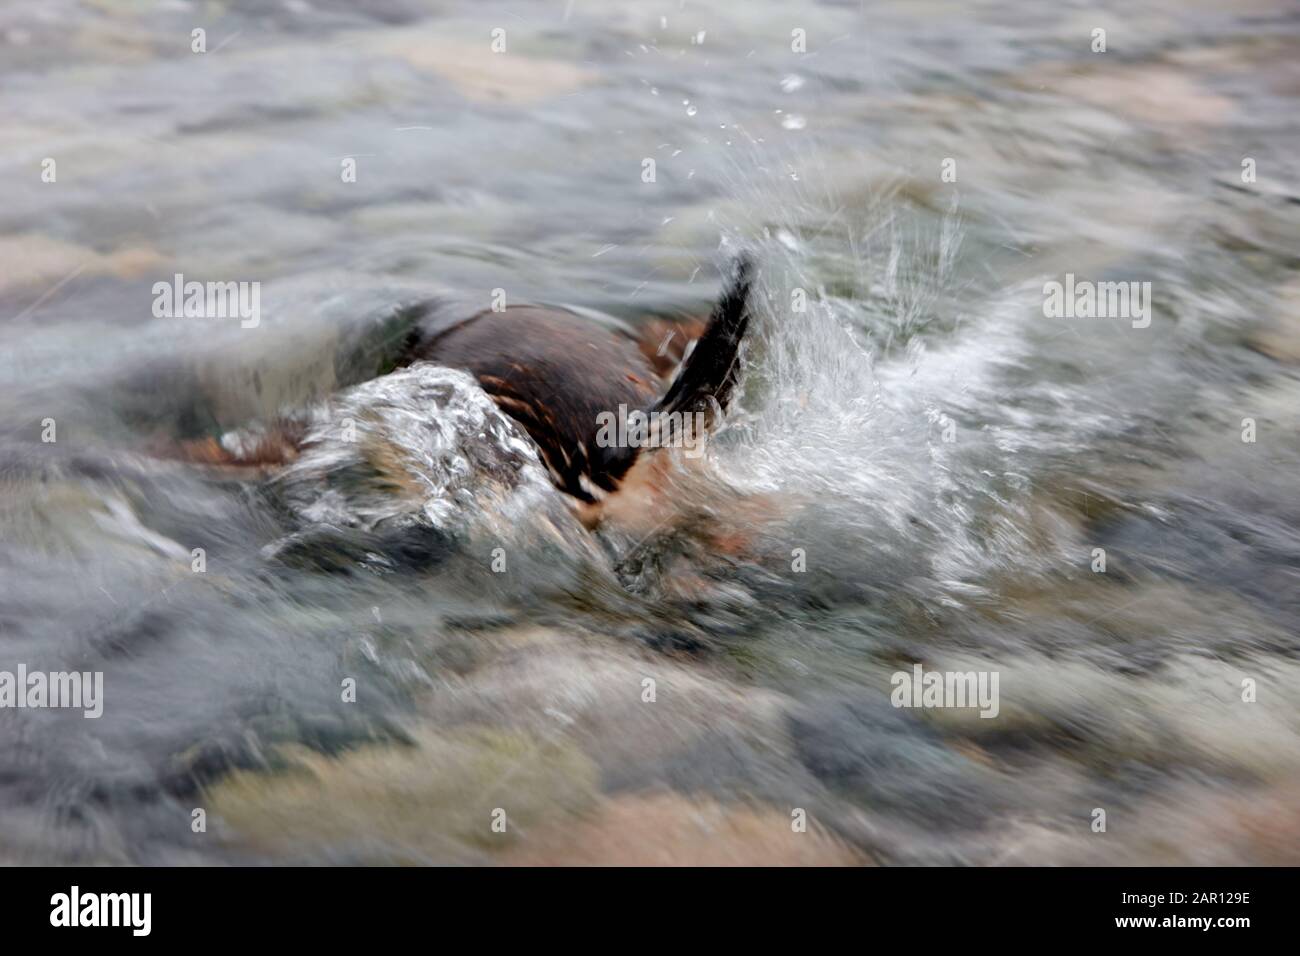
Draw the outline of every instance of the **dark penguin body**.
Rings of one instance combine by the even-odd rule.
[[[725,409],[738,369],[738,353],[748,322],[749,262],[742,258],[703,332],[666,388],[651,361],[635,339],[563,309],[526,306],[481,312],[450,327],[416,334],[407,362],[422,360],[470,372],[504,412],[520,423],[534,441],[558,488],[589,504],[616,490],[642,449],[634,447],[601,447],[597,441],[601,413],[715,413]]]
[[[520,423],[534,441],[557,486],[584,501],[595,501],[596,488],[612,492],[617,477],[594,469],[598,415],[605,411],[645,408],[656,396],[660,381],[633,339],[564,310],[525,306],[481,313],[422,346],[413,357],[471,372],[504,412]]]

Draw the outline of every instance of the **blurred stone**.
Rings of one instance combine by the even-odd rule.
[[[524,105],[555,96],[574,92],[593,82],[597,74],[572,63],[533,57],[508,47],[504,53],[493,53],[486,30],[476,42],[463,37],[431,34],[426,28],[411,28],[377,34],[365,45],[369,53],[400,59],[421,71],[435,74],[448,82],[467,98],[480,103],[501,103]]]
[[[152,249],[137,246],[127,247],[104,254],[90,248],[38,233],[0,236],[0,260],[6,264],[0,275],[0,292],[20,288],[55,284],[75,275],[134,278],[154,272],[161,274],[166,268],[164,257]]]
[[[508,865],[610,866],[852,866],[870,862],[811,823],[805,833],[794,832],[789,811],[694,800],[674,793],[623,796],[604,802],[595,814],[580,822],[547,827],[531,835],[501,859]]]
[[[1247,341],[1251,347],[1275,360],[1288,364],[1300,364],[1300,281],[1293,281],[1282,288],[1278,294],[1279,305],[1272,324],[1248,336]]]
[[[488,850],[509,848],[525,832],[549,818],[576,814],[591,803],[595,780],[594,767],[562,740],[469,728],[446,734],[425,729],[410,747],[367,747],[333,758],[307,753],[292,753],[288,770],[271,774],[237,771],[208,791],[212,813],[235,831],[238,841],[284,854],[320,852],[376,863],[434,863],[479,862]],[[493,812],[505,810],[506,832],[493,832]]]
[[[1026,72],[1018,78],[1018,84],[1033,90],[1044,88],[1054,94],[1088,103],[1129,119],[1152,125],[1189,127],[1218,125],[1228,120],[1235,108],[1233,101],[1210,90],[1201,82],[1176,69],[1158,64],[1124,65],[1114,64],[1082,71],[1072,67],[1044,66]]]

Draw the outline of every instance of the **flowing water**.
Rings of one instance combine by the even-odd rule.
[[[1286,2],[1113,4],[521,2],[450,5],[407,0],[186,3],[26,1],[0,7],[0,670],[103,672],[103,716],[67,709],[0,709],[0,862],[323,862],[1300,863],[1300,499],[1295,492],[1300,455],[1300,15]],[[751,248],[762,264],[742,394],[703,459],[625,521],[589,534],[549,483],[527,438],[463,374],[425,365],[388,374],[416,300],[561,303],[627,325],[707,311],[730,255]],[[891,707],[891,678],[915,667],[999,675],[999,711]],[[154,283],[185,280],[261,283],[254,321],[156,316]],[[292,417],[313,436],[312,450],[287,469],[203,465],[176,450],[253,442],[276,417]],[[1150,282],[1146,317],[1049,317],[1044,283]]]

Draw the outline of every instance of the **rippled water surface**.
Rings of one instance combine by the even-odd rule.
[[[23,0],[0,10],[0,669],[103,671],[104,716],[65,710],[0,709],[0,862],[211,863],[1300,863],[1300,495],[1300,18],[1287,2],[1094,4],[497,2],[460,5],[402,0],[118,4]],[[463,374],[424,365],[388,374],[415,300],[549,302],[629,325],[707,313],[728,257],[753,248],[761,270],[742,393],[704,459],[594,535],[576,520],[524,434]],[[890,676],[915,666],[999,673],[1000,713],[891,707]],[[1065,278],[1150,282],[1151,321],[1046,317],[1043,284]],[[189,280],[260,282],[260,320],[154,317],[152,287],[179,272]],[[204,465],[193,450],[249,442],[284,415],[316,437],[289,469]],[[331,437],[345,419],[361,431],[353,445]]]

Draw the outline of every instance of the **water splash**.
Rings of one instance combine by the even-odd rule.
[[[452,534],[488,533],[507,542],[538,528],[574,540],[581,532],[559,492],[554,489],[531,441],[467,373],[423,362],[349,389],[315,411],[301,456],[273,482],[290,509],[304,525],[379,531],[421,528]]]

